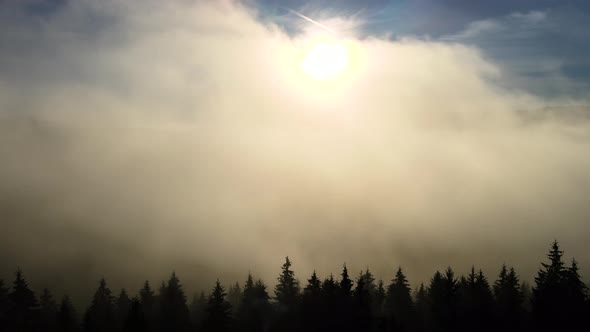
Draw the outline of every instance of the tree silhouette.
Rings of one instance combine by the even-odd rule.
[[[55,331],[57,328],[57,315],[58,309],[57,304],[54,299],[48,288],[44,288],[39,299],[40,307],[40,313],[41,323],[45,331]]]
[[[553,330],[562,328],[566,321],[567,312],[563,311],[566,297],[565,292],[564,281],[566,273],[565,265],[562,259],[563,253],[560,249],[557,241],[554,241],[547,256],[549,263],[541,262],[541,267],[535,279],[536,286],[533,289],[533,311],[538,330]]]
[[[294,310],[298,302],[299,298],[299,283],[294,274],[293,270],[291,270],[291,263],[288,257],[286,257],[285,262],[281,268],[281,273],[278,279],[278,283],[275,288],[275,297],[279,306],[279,310],[284,311]]]
[[[564,310],[569,316],[566,323],[566,328],[573,329],[582,325],[588,313],[588,309],[586,301],[587,299],[587,287],[580,278],[578,265],[575,259],[572,259],[571,267],[565,271],[564,282],[566,301]]]
[[[453,331],[456,327],[457,293],[458,287],[458,283],[453,271],[449,266],[446,270],[444,275],[437,271],[431,280],[428,293],[430,299],[433,328],[443,331]]]
[[[260,331],[263,329],[266,324],[264,317],[268,315],[269,302],[268,304],[269,297],[266,292],[266,288],[262,282],[260,281],[255,284],[252,274],[249,273],[246,281],[244,287],[242,302],[238,310],[237,319],[237,326],[239,331],[249,332]]]
[[[339,286],[340,286],[340,291],[344,298],[345,297],[350,297],[352,293],[353,283],[349,276],[348,271],[348,270],[345,263],[341,274],[341,278]]]
[[[155,328],[156,322],[156,316],[155,312],[156,306],[156,298],[154,292],[151,288],[149,281],[145,280],[143,287],[139,290],[139,298],[140,308],[146,322],[147,328],[149,330]]]
[[[84,330],[90,332],[100,332],[113,331],[115,324],[115,314],[114,299],[110,290],[107,286],[105,278],[101,278],[99,282],[99,286],[94,294],[91,305],[86,312],[84,319]]]
[[[323,317],[322,308],[322,284],[315,271],[314,270],[303,291],[301,312],[302,318],[302,329],[306,331],[318,331],[322,330],[321,321]]]
[[[236,314],[242,302],[242,298],[243,296],[242,291],[239,285],[240,284],[236,282],[234,285],[229,287],[227,294],[227,301],[231,304],[232,310],[232,315]]]
[[[493,320],[492,316],[493,304],[493,295],[489,284],[481,269],[476,273],[473,265],[467,278],[462,277],[459,286],[458,292],[459,296],[458,311],[458,316],[461,326],[461,330],[466,331],[471,331],[476,325],[478,330],[487,331],[492,330],[492,326]]]
[[[39,323],[40,313],[40,308],[33,291],[29,287],[23,275],[22,270],[19,268],[16,273],[16,277],[13,286],[13,290],[8,294],[9,304],[9,330],[11,329],[15,331],[34,331]]]
[[[438,271],[433,275],[428,286],[420,285],[411,297],[410,284],[400,267],[386,289],[381,280],[375,285],[375,279],[369,269],[360,272],[354,285],[344,264],[340,281],[331,274],[322,281],[314,270],[301,293],[289,258],[284,261],[275,290],[275,302],[271,301],[263,280],[255,280],[250,273],[242,288],[233,284],[227,294],[218,279],[208,298],[203,291],[193,297],[189,312],[184,291],[176,274],[172,273],[170,279],[162,284],[156,296],[147,280],[132,301],[124,288],[115,299],[103,278],[99,283],[80,325],[76,312],[69,298],[64,296],[58,308],[49,289],[42,289],[38,301],[19,268],[13,285],[10,289],[0,279],[0,332],[57,331],[71,332],[78,331],[152,332],[159,331],[183,332],[194,331],[254,332],[327,331],[397,332],[528,331],[574,331],[587,329],[590,312],[588,290],[581,277],[577,261],[572,259],[571,266],[564,265],[563,254],[557,242],[553,242],[547,255],[548,261],[542,263],[535,279],[534,289],[519,280],[514,268],[503,265],[492,287],[482,271],[472,266],[468,274],[457,279],[450,266],[442,273]],[[237,304],[233,312],[230,300]]]
[[[414,300],[415,306],[414,304],[417,320],[417,321],[414,327],[416,331],[425,331],[430,330],[431,323],[430,304],[428,293],[423,283],[421,283],[419,288],[415,292]]]
[[[231,322],[231,304],[226,299],[227,294],[225,290],[218,280],[217,280],[208,301],[207,310],[207,316],[203,324],[204,330],[208,332],[224,332],[229,331]]]
[[[352,325],[354,330],[361,331],[367,331],[371,329],[371,297],[370,288],[368,288],[366,282],[367,278],[366,274],[361,271],[357,279],[356,286],[353,292],[353,304],[354,320]]]
[[[0,278],[0,326],[3,327],[8,327],[8,323],[9,311],[10,306],[8,294],[8,288],[4,285],[4,281]]]
[[[189,307],[192,325],[195,327],[201,327],[206,316],[206,310],[208,301],[203,290],[199,293],[194,293],[192,301]]]
[[[78,316],[76,311],[69,297],[67,295],[62,298],[57,315],[57,319],[58,331],[63,332],[74,332],[79,331],[79,325]]]
[[[375,293],[372,299],[373,315],[376,317],[382,317],[383,315],[384,308],[386,297],[386,291],[384,285],[383,279],[379,279],[377,283],[377,287],[376,288]]]
[[[496,319],[501,329],[509,331],[516,330],[520,328],[522,313],[522,295],[520,292],[520,288],[519,281],[514,269],[511,267],[509,271],[505,264],[501,268],[498,278],[494,284],[494,294],[496,302]]]
[[[350,278],[346,264],[343,264],[343,268],[341,274],[341,278],[338,287],[334,287],[337,292],[337,298],[336,299],[329,297],[328,289],[332,289],[331,285],[332,283],[326,285],[325,281],[324,292],[327,299],[333,299],[337,302],[332,306],[333,310],[329,310],[327,327],[335,330],[346,331],[352,330],[354,317],[354,311],[352,299],[352,291],[354,284],[353,280]],[[331,278],[333,280],[332,275]]]
[[[397,330],[401,330],[403,331],[408,330],[412,323],[414,318],[414,314],[413,301],[411,295],[411,289],[408,281],[401,268],[399,267],[394,278],[388,287],[385,307],[389,320],[389,325],[395,326]]]
[[[115,306],[115,314],[116,324],[119,329],[123,329],[126,325],[128,317],[130,312],[131,304],[131,300],[128,295],[126,290],[123,288],[120,293],[116,301]]]
[[[124,320],[123,331],[128,332],[143,332],[148,330],[147,322],[139,298],[135,297],[129,302],[129,309],[127,315]]]
[[[167,331],[187,331],[190,327],[190,317],[186,301],[186,297],[179,279],[174,271],[170,277],[167,284],[160,290],[159,301],[159,315],[161,329]]]
[[[275,296],[278,316],[277,319],[273,325],[273,330],[280,331],[296,331],[300,328],[296,325],[300,322],[296,319],[299,317],[298,309],[300,297],[299,281],[295,277],[293,270],[291,268],[291,262],[287,256],[281,268],[281,272],[277,280],[279,281],[275,287]]]

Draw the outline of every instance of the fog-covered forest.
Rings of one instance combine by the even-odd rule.
[[[295,275],[291,260],[287,257],[281,268],[274,289],[269,289],[264,281],[256,278],[249,272],[244,282],[224,286],[217,280],[210,290],[192,295],[186,293],[178,276],[174,271],[166,282],[154,284],[146,280],[138,294],[129,294],[125,289],[112,291],[104,278],[100,279],[91,302],[86,308],[75,308],[67,295],[56,300],[48,288],[36,293],[28,285],[22,270],[17,270],[12,284],[0,280],[0,326],[3,331],[261,331],[565,331],[582,330],[587,327],[590,308],[586,285],[581,279],[576,261],[564,262],[563,253],[556,240],[548,252],[546,261],[541,263],[533,285],[520,280],[515,268],[502,265],[497,273],[486,275],[474,266],[468,275],[457,276],[449,266],[445,271],[436,271],[428,284],[412,285],[407,279],[401,266],[390,280],[376,280],[369,268],[356,273],[347,269],[345,263],[339,276],[330,275],[323,278],[314,273],[303,280]]]

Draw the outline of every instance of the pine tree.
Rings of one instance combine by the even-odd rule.
[[[353,285],[353,281],[350,279],[346,265],[344,263],[343,268],[341,275],[341,278],[339,286],[340,286],[340,292],[342,293],[343,297],[347,298],[351,296],[352,292]]]
[[[322,308],[321,297],[321,290],[322,292],[321,282],[314,270],[303,291],[301,312],[302,316],[302,329],[306,331],[320,331],[321,329]]]
[[[267,327],[269,318],[271,313],[269,300],[271,300],[266,290],[265,284],[259,278],[255,283],[252,275],[248,273],[247,281],[245,282],[243,294],[243,300],[237,315],[237,325],[239,331],[249,332],[262,331]]]
[[[148,330],[147,323],[145,316],[142,309],[141,301],[135,296],[132,300],[130,300],[128,313],[124,320],[123,331],[128,332],[143,332]]]
[[[284,311],[290,311],[294,310],[297,305],[299,298],[299,283],[294,274],[293,270],[291,270],[291,263],[288,257],[286,257],[286,260],[281,269],[282,271],[278,279],[278,283],[275,288],[275,297],[279,306],[279,310]]]
[[[232,315],[236,314],[242,302],[242,298],[243,296],[242,291],[238,283],[237,282],[232,286],[230,286],[228,291],[227,298],[228,302],[231,304],[232,308]]]
[[[140,308],[146,322],[146,326],[156,326],[155,308],[156,310],[156,297],[153,290],[151,288],[150,284],[148,280],[146,280],[143,286],[139,292],[139,296]]]
[[[541,263],[541,267],[535,279],[536,286],[533,289],[533,299],[532,303],[533,311],[533,316],[539,330],[544,330],[562,329],[567,322],[567,316],[570,314],[566,312],[567,292],[565,282],[568,273],[563,262],[563,251],[560,250],[558,242],[554,241],[547,256],[549,263]]]
[[[84,319],[84,327],[85,331],[94,332],[102,332],[113,331],[115,324],[114,320],[115,314],[114,299],[109,288],[107,286],[106,281],[103,277],[99,282],[99,286],[93,297],[91,305],[86,312]]]
[[[347,325],[346,320],[350,318],[349,312],[345,311],[350,303],[350,298],[345,298],[339,286],[339,282],[337,282],[331,273],[330,276],[321,283],[321,296],[322,316],[319,329],[324,331],[329,330],[342,330]]]
[[[231,304],[226,299],[227,294],[218,279],[208,300],[207,315],[203,325],[205,331],[212,332],[222,332],[229,331],[231,322]]]
[[[458,317],[461,324],[461,330],[468,331],[472,330],[474,326],[478,326],[479,330],[484,331],[491,330],[493,297],[488,281],[480,269],[477,274],[473,265],[467,278],[461,277],[458,293],[459,293]]]
[[[498,323],[500,328],[506,330],[516,330],[521,326],[523,313],[522,308],[522,295],[520,292],[520,287],[518,278],[513,268],[508,269],[505,264],[502,267],[497,280],[494,284],[494,294],[496,302],[496,320]]]
[[[191,319],[192,324],[194,327],[198,327],[202,326],[202,324],[206,316],[206,309],[208,301],[203,290],[199,293],[195,293],[189,308]]]
[[[353,307],[354,318],[352,326],[354,327],[354,330],[365,331],[370,330],[371,326],[371,294],[366,284],[366,274],[361,271],[357,279],[356,286],[353,292]]]
[[[79,331],[79,327],[78,316],[76,311],[69,297],[66,294],[62,299],[57,316],[58,331],[63,332],[74,332]]]
[[[0,327],[8,327],[9,308],[10,310],[8,293],[9,292],[8,288],[4,285],[4,281],[0,278]]]
[[[10,304],[9,315],[9,323],[10,329],[17,331],[31,331],[36,329],[39,323],[40,313],[40,308],[33,291],[29,287],[23,275],[22,271],[19,268],[16,273],[16,277],[13,286],[12,292],[8,294]]]
[[[373,312],[374,316],[378,317],[382,317],[384,309],[385,302],[386,296],[386,291],[384,287],[384,283],[382,279],[379,279],[375,293],[373,297]]]
[[[57,304],[54,299],[48,288],[43,288],[40,298],[41,318],[41,323],[44,331],[55,331],[57,327],[57,315],[58,309]]]
[[[341,274],[341,278],[338,284],[333,285],[329,283],[324,282],[324,293],[330,309],[327,316],[326,329],[345,331],[350,330],[352,326],[353,316],[353,303],[352,298],[353,294],[352,290],[354,285],[353,281],[350,277],[346,264],[343,264],[343,268]],[[337,291],[336,297],[330,297],[328,291],[334,289]]]
[[[453,331],[456,327],[457,294],[458,282],[451,268],[449,266],[443,276],[438,270],[431,280],[428,292],[430,303],[430,310],[435,328],[445,331]]]
[[[123,288],[120,293],[116,301],[115,306],[115,314],[117,325],[121,330],[127,322],[127,319],[130,313],[131,304],[131,300],[128,295],[126,290]]]
[[[566,269],[564,279],[564,283],[566,302],[566,306],[564,310],[567,316],[566,329],[573,330],[584,323],[586,318],[589,313],[586,302],[587,298],[587,287],[581,279],[578,266],[576,260],[572,259],[571,267]]]
[[[399,330],[407,330],[410,326],[414,318],[414,314],[413,301],[411,295],[411,288],[407,279],[400,266],[387,289],[386,303],[385,307],[391,324],[395,324]]]
[[[421,283],[419,288],[415,292],[414,300],[415,306],[414,304],[417,319],[415,327],[415,331],[425,331],[430,330],[430,305],[427,291],[423,283]]]
[[[187,331],[190,327],[190,317],[187,304],[186,303],[186,297],[180,281],[175,272],[173,272],[170,277],[165,287],[161,289],[160,300],[160,324],[161,328],[170,331]]]
[[[372,273],[369,269],[368,266],[364,273],[362,273],[362,279],[363,277],[365,283],[365,287],[369,293],[371,297],[374,297],[377,287],[375,283],[375,278]]]

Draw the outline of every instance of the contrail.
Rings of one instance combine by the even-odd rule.
[[[286,9],[291,13],[309,22],[314,24],[327,31],[331,33],[335,33],[335,31],[324,25],[294,10],[289,8],[284,8]]]

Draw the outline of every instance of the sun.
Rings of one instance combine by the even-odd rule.
[[[328,80],[336,77],[345,71],[349,64],[349,56],[347,47],[343,44],[337,42],[319,41],[312,46],[305,54],[301,63],[301,68],[303,72],[315,79],[320,80]]]

